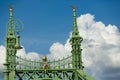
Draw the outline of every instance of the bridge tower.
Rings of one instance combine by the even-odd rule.
[[[81,43],[83,39],[79,34],[77,23],[76,12],[76,10],[77,6],[72,6],[73,10],[73,25],[72,36],[70,40],[70,41],[72,48],[72,52],[71,50],[72,56],[72,65],[75,70],[74,73],[74,80],[78,80],[78,75],[77,70],[83,70],[82,61],[82,54]]]
[[[10,11],[10,16],[9,21],[7,25],[7,29],[6,40],[6,59],[4,65],[4,72],[3,70],[4,74],[4,80],[14,80],[15,78],[16,63],[16,57],[17,49],[21,49],[22,48],[19,43],[19,38],[21,37],[17,34],[19,33],[15,31],[16,26],[15,26],[13,18],[13,8],[11,5],[9,9]]]
[[[81,53],[82,55],[81,43],[83,39],[79,34],[77,23],[76,12],[76,10],[77,6],[72,6],[73,10],[73,25],[72,36],[70,40],[72,47],[72,52],[71,50],[72,56],[72,62],[73,68],[77,69],[81,69],[82,70],[83,69],[82,62],[82,57]]]

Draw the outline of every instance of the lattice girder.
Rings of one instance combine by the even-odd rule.
[[[63,70],[64,69],[59,70],[55,69],[57,70],[47,69],[45,70],[28,70],[30,71],[26,70],[17,70],[16,72],[17,76],[19,79],[17,80],[21,79],[24,80],[24,77],[25,78],[26,74],[28,76],[27,79],[25,79],[25,80],[27,80],[34,79],[33,76],[34,76],[39,79],[40,78],[59,78],[57,79],[59,80],[59,79],[62,80],[66,78],[68,80],[72,80],[73,72],[74,70],[73,69],[69,69]],[[37,76],[36,77],[36,75],[37,75]]]

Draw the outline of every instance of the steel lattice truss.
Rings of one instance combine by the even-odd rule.
[[[73,69],[63,70],[65,69],[56,70],[58,69],[54,70],[56,69],[49,69],[45,70],[26,70],[28,71],[23,70],[25,71],[19,70],[16,71],[17,75],[17,77],[21,80],[31,80],[35,78],[37,79],[42,78],[58,78],[59,80],[64,79],[72,80],[72,76],[74,73],[73,74]]]
[[[23,59],[20,57],[16,57],[17,65],[16,71],[17,77],[18,79],[23,80],[31,80],[35,78],[52,78],[67,79],[72,80],[73,72],[74,70],[71,65],[72,63],[71,58],[72,60],[72,56],[68,56],[67,58],[64,58],[60,60],[56,60],[50,61],[48,62],[49,66],[48,69],[44,69],[43,66],[43,62],[39,61],[38,63],[38,61],[34,61]]]

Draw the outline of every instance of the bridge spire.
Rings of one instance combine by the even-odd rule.
[[[13,19],[13,6],[10,6],[9,8],[10,12],[10,16],[9,21],[7,27],[8,25],[8,32],[7,36],[14,36],[14,33],[15,29],[14,31],[15,27]]]
[[[77,6],[72,6],[73,10],[73,26],[72,37],[70,41],[72,46],[72,52],[71,50],[72,54],[72,62],[73,68],[78,69],[83,69],[82,62],[82,57],[81,53],[82,55],[81,43],[83,39],[84,38],[80,37],[78,28],[77,24],[76,11]]]
[[[7,30],[6,43],[6,60],[4,64],[4,80],[15,80],[15,76],[16,62],[16,57],[17,49],[20,49],[21,48],[19,42],[19,40],[20,36],[16,35],[15,34],[15,28],[18,26],[16,26],[14,21],[13,18],[13,6],[10,6],[9,8],[10,12],[10,16],[9,21],[7,26]]]
[[[77,23],[76,12],[76,8],[78,8],[78,6],[71,6],[73,10],[73,34],[71,35],[75,35],[79,33]]]

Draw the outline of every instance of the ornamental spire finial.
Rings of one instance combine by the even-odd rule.
[[[13,6],[9,6],[10,14],[10,16],[9,21],[7,26],[8,28],[8,35],[10,36],[14,36],[14,30],[15,28],[13,20]]]
[[[12,16],[13,8],[13,6],[9,6],[10,14],[10,18]]]
[[[77,23],[76,10],[77,7],[78,9],[78,6],[71,6],[73,10],[73,31],[72,35],[79,35],[79,33]]]

